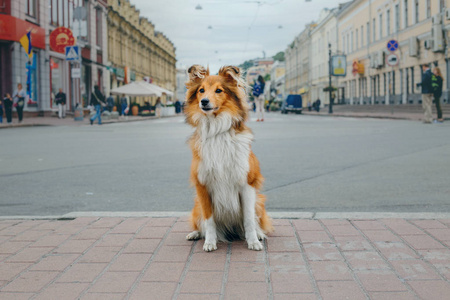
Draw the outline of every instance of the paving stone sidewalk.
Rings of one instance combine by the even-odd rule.
[[[194,242],[184,240],[190,229],[187,217],[158,218],[80,217],[72,220],[0,220],[0,299],[234,299],[448,299],[450,292],[450,219],[425,220],[415,219],[366,219],[362,220],[332,219],[274,219],[275,231],[265,243],[264,250],[259,252],[248,250],[244,242],[220,243],[216,252],[207,253],[202,250],[202,240]]]

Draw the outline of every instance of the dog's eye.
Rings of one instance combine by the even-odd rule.
[[[202,87],[199,91],[200,93],[204,93],[205,91]]]
[[[214,92],[219,93],[223,92],[222,91],[221,89],[218,89]]]

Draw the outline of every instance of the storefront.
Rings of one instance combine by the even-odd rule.
[[[28,99],[25,107],[25,111],[36,111],[43,108],[42,103],[45,98],[40,88],[41,72],[42,56],[45,50],[45,29],[31,23],[9,15],[0,14],[0,93],[2,96],[6,93],[12,94],[18,83],[21,83],[27,92]],[[30,31],[33,53],[31,61],[19,41]]]

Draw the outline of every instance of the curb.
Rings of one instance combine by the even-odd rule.
[[[387,219],[391,218],[410,219],[450,219],[450,212],[414,212],[410,213],[380,212],[268,212],[269,216],[275,219],[350,219],[354,220],[361,219]],[[186,217],[190,215],[190,211],[184,212],[169,211],[147,212],[109,212],[105,211],[91,212],[73,212],[62,215],[36,216],[0,216],[0,220],[18,219],[29,220],[56,220],[73,219],[83,217],[97,217],[104,218],[108,217],[115,218],[119,217],[126,218],[149,218]]]

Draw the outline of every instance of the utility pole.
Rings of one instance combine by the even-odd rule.
[[[329,114],[331,114],[333,113],[333,109],[332,107],[333,103],[332,98],[332,92],[331,73],[332,69],[331,60],[331,43],[328,44],[329,52]]]

